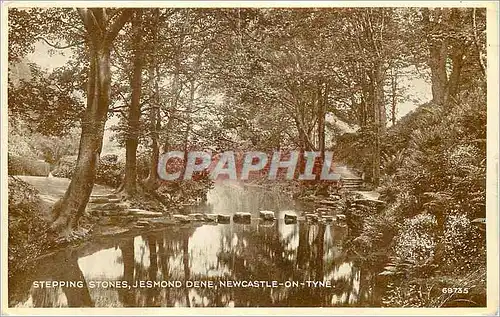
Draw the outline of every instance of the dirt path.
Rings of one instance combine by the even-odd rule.
[[[340,174],[342,178],[352,178],[361,179],[361,177],[351,169],[349,167],[339,164],[338,166],[335,162],[334,164],[333,171],[338,174]]]
[[[350,168],[344,165],[336,165],[334,169],[335,172],[341,174],[342,178],[355,178],[359,179],[362,178],[356,174],[358,173],[355,172]],[[376,191],[367,191],[357,190],[352,192],[362,195],[364,199],[373,200],[378,200],[380,195],[380,193]]]
[[[40,192],[40,196],[43,201],[53,204],[60,198],[63,196],[70,183],[70,179],[65,178],[51,177],[25,176],[15,176],[32,185]],[[108,187],[100,185],[94,185],[92,195],[105,195],[113,193],[113,188]]]
[[[364,199],[373,200],[378,200],[380,193],[379,193],[375,191],[355,191],[353,192],[362,195]]]

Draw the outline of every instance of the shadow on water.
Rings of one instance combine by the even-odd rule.
[[[348,228],[327,224],[286,224],[281,220],[264,224],[254,217],[250,224],[209,224],[196,227],[169,227],[159,231],[149,232],[133,237],[110,238],[88,243],[76,249],[63,251],[42,259],[32,274],[15,278],[16,288],[21,290],[10,294],[10,304],[19,307],[84,307],[88,306],[105,307],[164,307],[227,306],[231,307],[310,306],[378,306],[378,296],[373,274],[366,268],[358,267],[342,247]],[[258,189],[244,189],[235,185],[224,186],[218,185],[209,194],[208,201],[203,211],[227,214],[238,212],[250,212],[255,215],[260,210],[267,209],[280,211],[293,209],[299,211],[307,207],[298,205],[289,198]],[[295,281],[300,284],[296,287],[220,287],[220,282],[229,281]],[[77,287],[63,287],[35,288],[33,281],[80,281]],[[187,281],[211,281],[216,287],[185,287]],[[332,287],[307,287],[306,281],[329,281]],[[148,281],[170,281],[163,287],[147,287]]]

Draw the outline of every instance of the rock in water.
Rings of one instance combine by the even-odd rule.
[[[164,215],[160,212],[157,212],[139,209],[133,208],[129,209],[127,209],[128,213],[129,214],[134,216],[147,217],[160,217]]]
[[[144,220],[139,220],[137,221],[135,226],[139,228],[143,228],[151,226],[150,225],[150,223],[148,221]]]
[[[205,220],[205,216],[203,214],[199,213],[192,213],[188,215],[188,216],[191,221],[203,221]]]
[[[90,196],[89,203],[96,203],[94,204],[101,203],[108,203],[109,201],[109,199],[105,197],[91,197]]]
[[[173,216],[174,219],[182,223],[186,223],[190,222],[190,220],[188,216],[184,215],[177,214]]]
[[[332,200],[340,200],[341,198],[341,196],[340,195],[332,194],[328,197]]]
[[[337,203],[337,201],[331,200],[322,200],[317,203],[320,204],[330,206],[335,206]]]
[[[334,216],[323,216],[322,219],[326,222],[333,222],[334,220]]]
[[[285,224],[289,224],[296,223],[297,221],[297,215],[293,214],[285,214],[284,217]]]
[[[218,215],[216,214],[207,214],[203,215],[205,216],[205,221],[210,222],[216,222],[218,219]]]
[[[225,215],[219,214],[217,217],[218,222],[221,223],[230,223],[231,216],[229,215]]]
[[[238,212],[233,215],[233,222],[238,223],[250,223],[251,221],[251,214],[246,212]]]
[[[259,211],[259,215],[262,220],[270,221],[275,220],[275,215],[273,211],[263,210],[265,211]]]
[[[306,215],[305,213],[305,217],[307,221],[314,222],[318,222],[319,218],[318,215],[310,213],[307,213]]]

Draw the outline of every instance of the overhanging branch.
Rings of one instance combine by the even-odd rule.
[[[46,39],[42,37],[37,37],[36,40],[41,40],[45,42],[45,43],[53,48],[58,49],[65,49],[80,45],[85,43],[85,41],[75,42],[76,43],[71,43],[67,45],[62,46],[51,43]]]

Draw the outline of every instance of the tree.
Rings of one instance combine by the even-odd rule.
[[[446,104],[450,102],[458,102],[460,87],[467,83],[463,75],[467,73],[469,79],[478,78],[477,73],[485,75],[485,37],[484,33],[485,27],[485,10],[470,8],[423,8],[419,13],[421,17],[414,32],[416,36],[421,36],[425,38],[424,47],[427,51],[427,64],[431,72],[433,102],[437,104]]]
[[[134,18],[132,22],[133,44],[134,55],[133,64],[133,71],[130,82],[132,88],[131,99],[128,114],[128,122],[126,142],[126,151],[125,174],[123,187],[125,192],[129,195],[135,195],[137,188],[137,148],[139,143],[138,139],[139,135],[139,123],[141,111],[141,102],[142,74],[144,61],[142,44],[143,32],[143,27],[142,23],[143,17],[143,9],[136,9]]]
[[[133,9],[78,8],[77,10],[86,32],[86,41],[90,62],[88,74],[87,95],[87,103],[82,122],[82,129],[79,148],[79,152],[75,170],[69,186],[63,198],[54,205],[52,210],[54,218],[52,229],[61,230],[67,235],[78,227],[78,221],[83,214],[93,188],[97,164],[102,147],[103,134],[109,106],[111,73],[110,68],[110,54],[113,42],[119,32],[124,25],[132,17]]]

